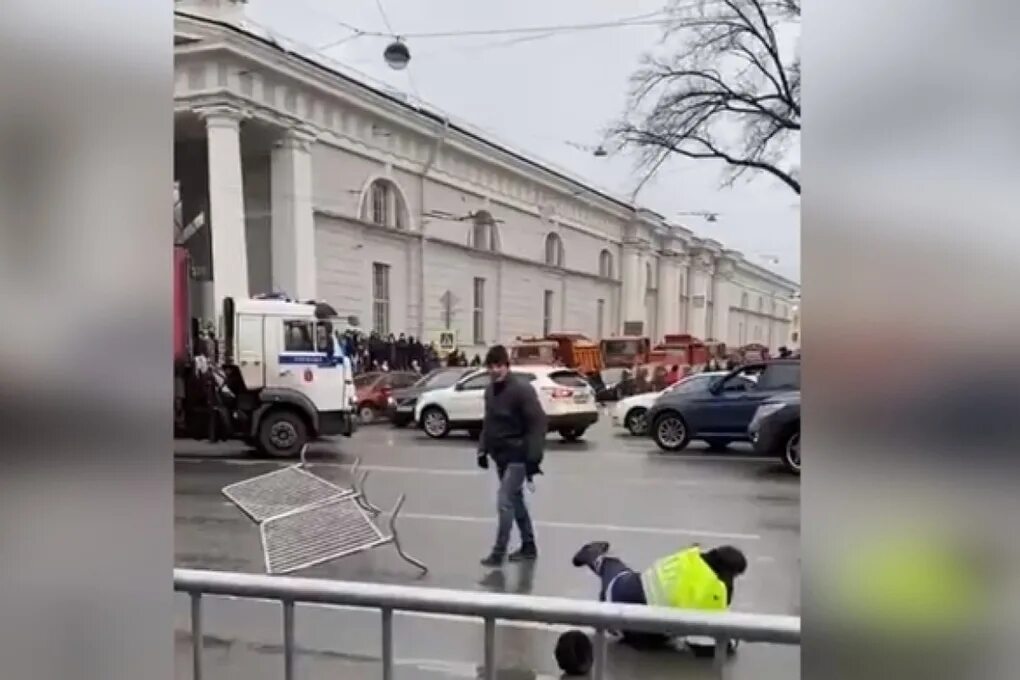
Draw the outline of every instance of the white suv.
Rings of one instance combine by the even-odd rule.
[[[530,382],[539,395],[539,399],[548,421],[548,430],[557,432],[567,441],[580,440],[586,429],[598,421],[598,410],[593,389],[581,374],[571,369],[546,366],[513,366],[510,373]],[[488,372],[483,369],[467,375],[451,387],[434,390],[423,394],[415,407],[415,420],[430,438],[443,438],[452,430],[467,430],[474,437],[480,433],[484,416],[484,391],[491,381]]]

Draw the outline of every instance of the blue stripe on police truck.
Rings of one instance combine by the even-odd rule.
[[[324,353],[282,353],[278,355],[278,361],[280,364],[299,365],[313,365],[321,367],[329,367],[342,366],[343,362],[343,356],[338,356],[331,358]]]

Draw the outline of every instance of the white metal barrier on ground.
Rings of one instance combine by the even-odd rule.
[[[381,614],[382,642],[381,658],[383,680],[394,679],[393,614],[398,611],[452,615],[481,619],[484,624],[484,679],[494,680],[496,676],[495,629],[498,620],[574,625],[594,628],[595,665],[591,677],[602,680],[606,669],[607,631],[624,630],[680,635],[700,635],[716,639],[716,664],[722,668],[729,640],[800,645],[800,617],[728,613],[709,613],[635,605],[625,605],[572,599],[326,580],[184,569],[174,569],[174,589],[190,594],[193,659],[193,680],[203,680],[202,651],[202,595],[275,600],[281,602],[285,680],[294,680],[295,656],[294,625],[295,603],[329,604],[378,609]]]

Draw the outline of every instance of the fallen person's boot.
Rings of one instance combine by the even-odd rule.
[[[597,559],[608,552],[610,544],[604,541],[595,541],[587,544],[578,550],[571,560],[574,567],[588,566],[594,570],[594,566]]]

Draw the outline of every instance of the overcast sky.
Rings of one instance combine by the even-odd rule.
[[[629,78],[643,53],[655,47],[661,36],[661,27],[652,25],[563,33],[537,40],[520,41],[522,35],[407,39],[413,58],[406,72],[388,69],[381,56],[387,39],[361,36],[326,51],[326,55],[381,83],[405,91],[542,160],[549,161],[621,196],[630,196],[641,178],[631,155],[598,158],[572,145],[598,146],[607,127],[624,109]],[[677,159],[666,165],[639,193],[638,203],[744,254],[747,258],[799,282],[800,278],[799,198],[777,181],[763,175],[728,188],[719,188],[722,166],[714,162]],[[380,0],[394,32],[399,34],[605,22],[656,12],[667,0],[521,0],[512,3],[472,0]],[[320,47],[351,34],[339,21],[368,31],[388,31],[375,0],[249,0],[248,18],[308,46]],[[699,217],[681,217],[678,212],[718,211],[720,218],[712,224]]]

